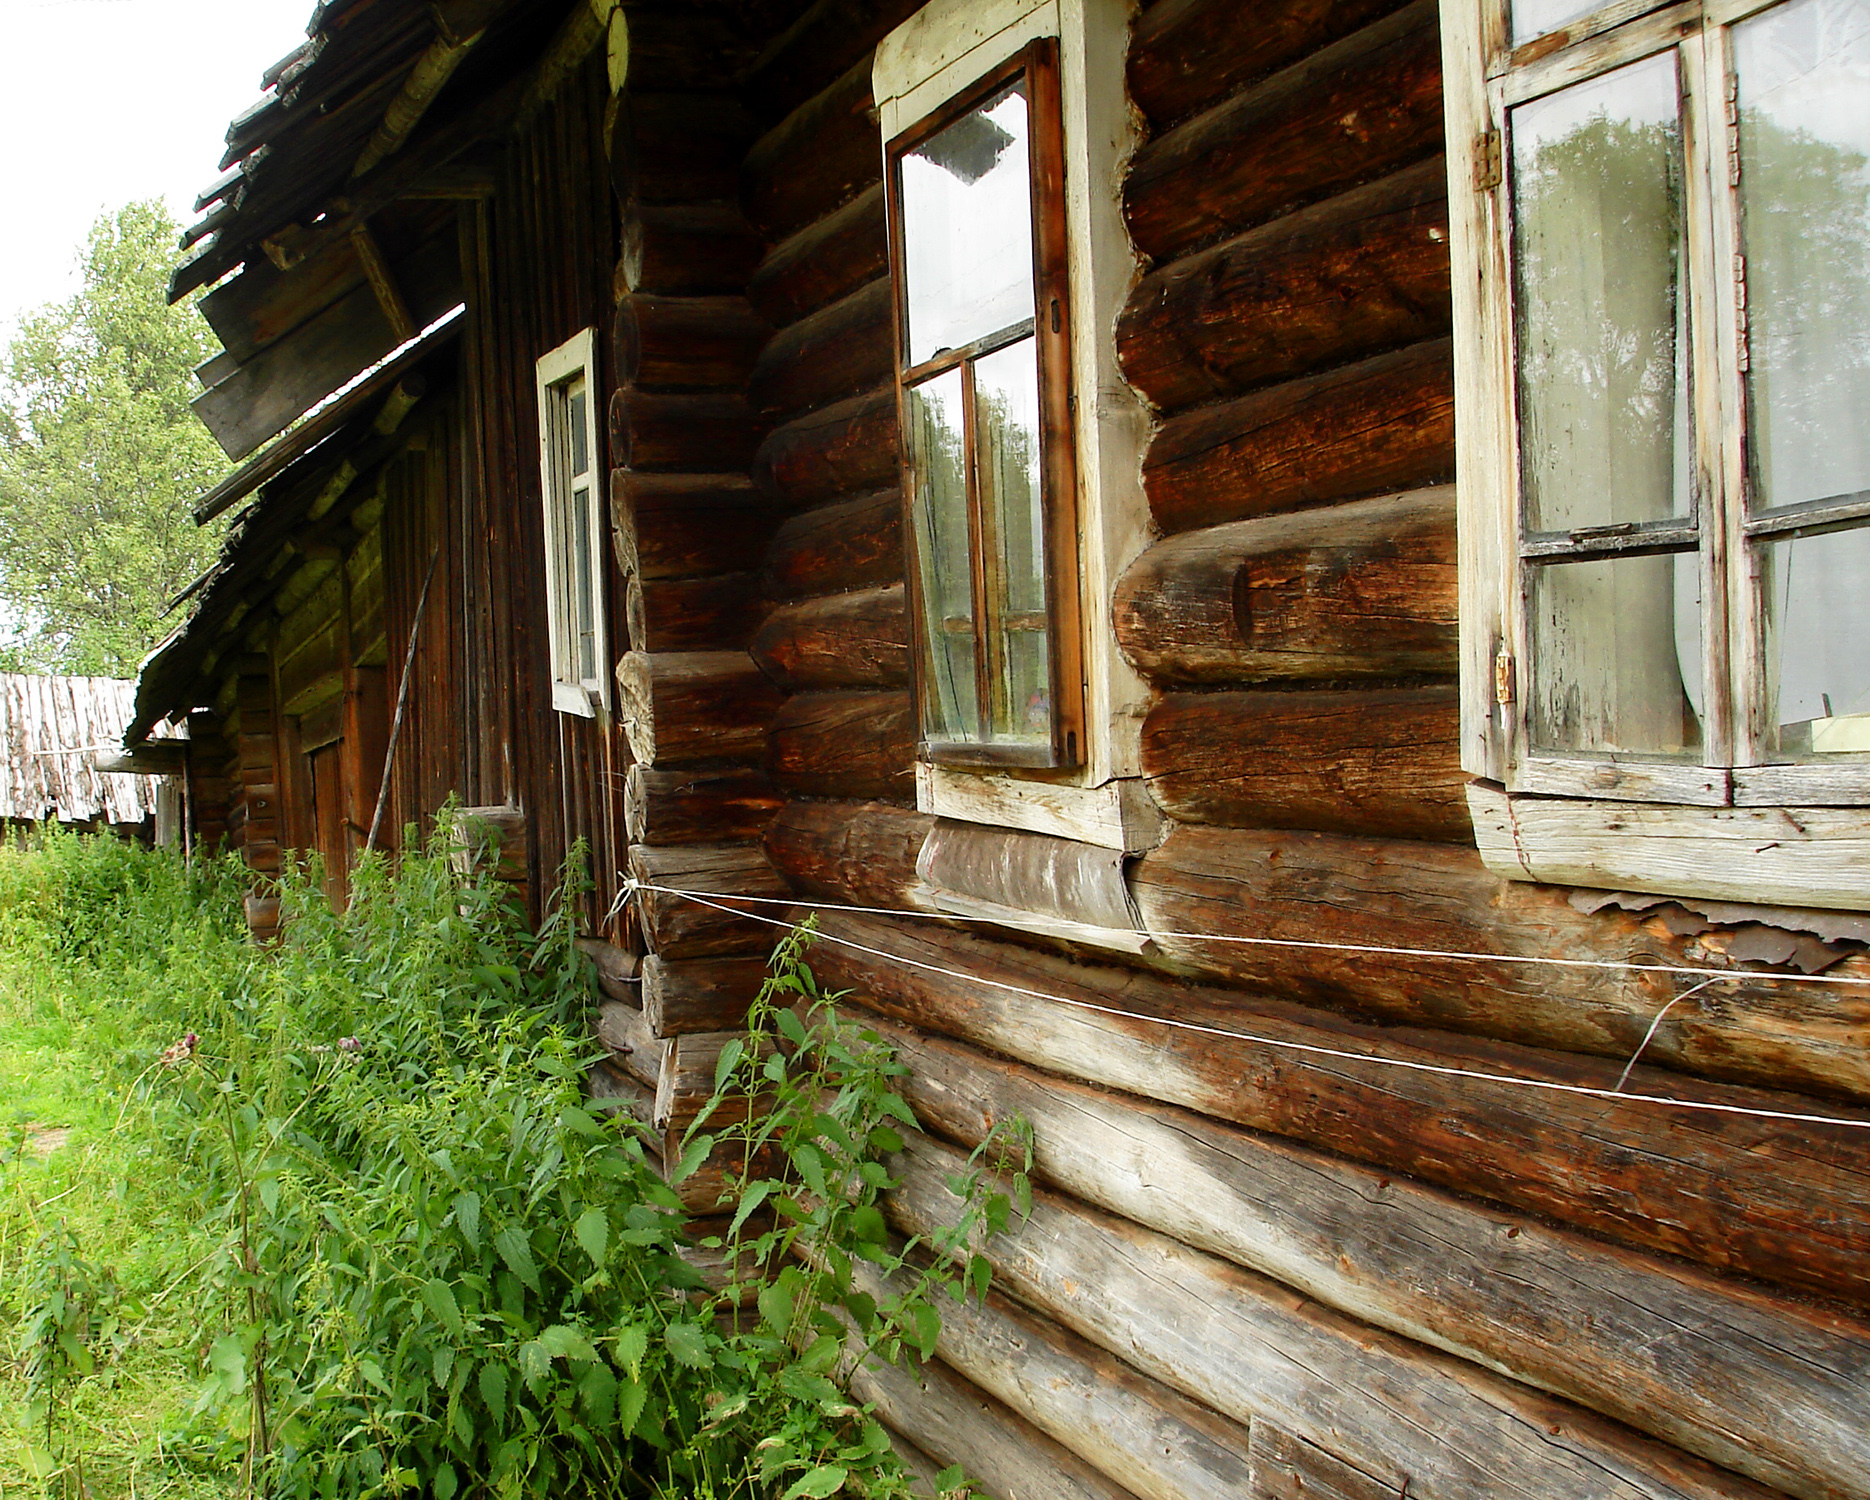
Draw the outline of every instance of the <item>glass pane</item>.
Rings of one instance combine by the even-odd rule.
[[[899,161],[910,365],[922,363],[944,349],[960,347],[1033,316],[1034,286],[1028,103],[1023,79],[946,127]]]
[[[1528,724],[1534,748],[1548,753],[1690,755],[1700,748],[1701,647],[1698,555],[1678,554],[1547,565],[1531,570],[1529,613],[1533,658]]]
[[[1047,744],[1051,736],[1051,668],[1039,418],[1039,391],[1036,342],[1030,337],[974,362],[975,416],[983,521],[988,534],[988,606],[995,633],[990,731],[993,740]]]
[[[581,380],[571,387],[568,403],[568,418],[570,449],[570,472],[573,477],[585,474],[589,467],[587,420],[587,395],[585,383]]]
[[[937,742],[979,739],[970,537],[965,478],[962,371],[956,369],[907,390],[908,440],[914,487],[912,511],[921,606],[920,628],[928,672],[921,689],[921,719],[924,736]]]
[[[1778,726],[1778,750],[1788,757],[1845,755],[1870,758],[1870,527],[1818,536],[1777,541],[1761,548],[1770,721]]]
[[[1740,178],[1748,301],[1750,456],[1755,508],[1792,505],[1870,490],[1870,4],[1863,0],[1796,0],[1733,28],[1739,109]]]
[[[570,505],[573,536],[572,583],[575,619],[577,678],[585,683],[597,678],[595,630],[596,608],[593,581],[593,545],[589,486],[574,489]]]
[[[1601,8],[1605,0],[1513,0],[1511,7],[1511,44],[1516,47],[1526,42],[1548,34]]]
[[[1535,531],[1570,531],[1683,516],[1690,507],[1692,464],[1688,418],[1686,304],[1679,292],[1684,221],[1676,57],[1671,51],[1594,78],[1511,111],[1521,463],[1526,526]]]

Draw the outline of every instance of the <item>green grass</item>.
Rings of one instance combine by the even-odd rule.
[[[161,950],[144,944],[141,961],[112,972],[45,908],[49,866],[78,864],[76,848],[28,852],[0,847],[0,1496],[58,1494],[62,1481],[44,1475],[45,1429],[32,1417],[25,1361],[15,1358],[30,1258],[43,1233],[63,1225],[88,1261],[109,1269],[123,1290],[126,1312],[107,1360],[72,1392],[59,1446],[82,1463],[84,1483],[94,1497],[204,1497],[236,1494],[236,1476],[223,1465],[200,1462],[174,1435],[185,1430],[200,1370],[200,1271],[224,1235],[224,1225],[203,1223],[198,1201],[177,1188],[187,1166],[132,1083],[153,1052],[144,1029],[206,976],[200,959],[218,946],[229,964],[243,961],[237,934],[227,922],[203,923],[187,965],[163,962]],[[218,877],[193,885],[170,870],[174,916],[228,895]],[[137,944],[113,933],[104,950],[118,957]]]

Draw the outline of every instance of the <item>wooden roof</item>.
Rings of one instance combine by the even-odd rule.
[[[0,820],[137,823],[154,812],[157,782],[146,776],[99,772],[93,763],[99,755],[113,754],[131,715],[135,683],[100,677],[0,674]]]

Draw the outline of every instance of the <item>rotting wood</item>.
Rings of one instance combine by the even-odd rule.
[[[628,574],[625,584],[625,616],[631,649],[654,653],[725,649],[745,646],[759,620],[762,605],[757,577],[749,573],[731,573],[709,577],[655,580]]]
[[[776,327],[784,327],[853,292],[888,272],[888,246],[882,187],[881,183],[865,190],[847,204],[772,248],[747,282],[747,296],[762,315]]]
[[[1037,1174],[1062,1192],[1298,1289],[1327,1306],[1579,1403],[1795,1494],[1845,1494],[1870,1459],[1870,1326],[1716,1278],[1669,1259],[1638,1255],[1314,1151],[1059,1079],[854,1011],[883,1037],[907,1069],[901,1088],[924,1125],[970,1148],[985,1139],[997,1122],[1018,1117],[1032,1124]]]
[[[761,354],[749,380],[749,399],[755,411],[767,418],[783,418],[825,406],[874,387],[891,377],[894,357],[891,292],[888,278],[880,278],[786,327],[774,337]]]
[[[654,1092],[611,1062],[601,1061],[591,1067],[587,1083],[588,1097],[594,1109],[607,1114],[617,1114],[643,1127],[649,1127],[653,1111]]]
[[[1073,1453],[937,1359],[907,1369],[877,1361],[845,1370],[843,1381],[856,1399],[874,1406],[880,1420],[941,1462],[961,1462],[968,1475],[996,1500],[1138,1500]],[[853,1332],[850,1350],[854,1354],[858,1336]]]
[[[760,261],[761,243],[736,205],[716,203],[669,204],[637,203],[624,213],[623,252],[619,259],[615,292],[619,297],[633,293],[677,297],[740,293]]]
[[[896,489],[889,489],[805,511],[780,524],[766,558],[766,585],[775,599],[789,601],[898,583],[904,578],[901,495]]]
[[[917,862],[924,842],[936,819],[905,807],[879,802],[792,802],[782,809],[767,829],[763,842],[769,858],[808,903],[814,897],[843,904],[933,910],[919,892]]]
[[[1629,1245],[1857,1302],[1870,1302],[1870,1178],[1853,1128],[1761,1119],[1573,1095],[1472,1076],[1483,1073],[1612,1090],[1622,1070],[1614,1063],[1415,1028],[1372,1026],[1236,992],[1184,990],[1148,976],[1079,967],[968,934],[918,935],[873,918],[823,913],[820,929],[892,955],[882,960],[828,940],[815,951],[813,968],[835,985],[855,988],[886,1013],[1056,1071],[1259,1129],[1563,1222]],[[1806,1109],[1798,1097],[1712,1084],[1637,1067],[1626,1091],[1766,1109]],[[1037,990],[1043,999],[976,982],[946,980],[899,958]],[[1133,1012],[1140,1020],[1093,1014],[1073,1000]],[[1461,1076],[1384,1065],[1390,1059],[1464,1071]],[[1301,1044],[1357,1054],[1340,1058],[1292,1050]],[[1231,1039],[1241,1031],[1291,1046]],[[1212,1028],[1223,1034],[1179,1029],[1163,1020]]]
[[[727,1043],[746,1039],[744,1030],[676,1034],[664,1042],[663,1061],[657,1087],[653,1122],[657,1128],[671,1132],[686,1131],[713,1098],[717,1065]],[[749,1107],[746,1098],[728,1095],[709,1117],[709,1125],[718,1127],[745,1121]]]
[[[1393,490],[1416,488],[1452,479],[1455,462],[1451,346],[1447,340],[1434,340],[1319,375],[1301,378],[1222,404],[1197,407],[1169,418],[1155,433],[1144,461],[1143,482],[1157,526],[1166,534]]]
[[[1280,212],[1341,192],[1440,151],[1443,133],[1440,53],[1436,0],[1418,0],[1151,141],[1139,151],[1124,186],[1125,215],[1138,248],[1160,264],[1207,242],[1244,231]]]
[[[796,795],[863,797],[889,801],[913,802],[916,731],[913,702],[905,690],[806,692],[790,698],[772,719],[765,765],[775,784]]]
[[[627,857],[630,876],[642,884],[709,893],[702,902],[653,890],[639,890],[634,898],[650,952],[667,960],[766,953],[779,940],[773,928],[734,913],[732,896],[785,897],[787,889],[758,844],[711,844],[657,848],[633,844]],[[774,907],[749,904],[745,910],[771,916]]]
[[[619,716],[636,761],[661,767],[711,760],[757,760],[765,747],[765,727],[779,703],[779,695],[743,650],[651,654],[632,650],[618,662]]]
[[[620,383],[658,391],[735,391],[744,389],[760,352],[772,332],[743,296],[672,297],[635,294],[619,299],[612,327],[615,379]]]
[[[755,142],[745,157],[741,197],[750,218],[770,242],[779,242],[824,217],[882,178],[882,158],[879,129],[872,115],[871,59],[868,52],[825,90],[804,103]]]
[[[646,1024],[641,1006],[622,1000],[607,1000],[598,1007],[596,1033],[599,1041],[609,1050],[614,1064],[650,1091],[650,1116],[653,1112],[654,1091],[661,1075],[666,1044],[652,1033]]]
[[[703,577],[758,568],[777,521],[766,498],[754,489],[744,474],[699,473],[679,474],[644,474],[621,468],[611,471],[611,517],[619,571],[648,580]]]
[[[653,1035],[665,1038],[684,1034],[744,1031],[748,1011],[768,977],[766,959],[754,957],[672,960],[653,955],[643,964],[642,981],[643,1006],[648,1026]]]
[[[903,585],[894,585],[839,594],[778,607],[762,622],[749,647],[750,655],[773,680],[788,691],[836,688],[905,688],[909,681],[908,629]]]
[[[1160,684],[1215,684],[1269,680],[1314,681],[1454,673],[1457,647],[1454,494],[1452,487],[1437,488],[1231,523],[1177,535],[1147,550],[1117,582],[1112,621],[1119,645],[1138,670]]]
[[[786,799],[760,770],[741,768],[665,769],[636,763],[627,769],[624,793],[624,819],[631,843],[664,845],[758,838]]]
[[[625,386],[613,391],[607,410],[612,464],[622,468],[710,474],[747,465],[757,447],[758,437],[753,415],[744,398],[737,394],[675,394],[646,392]]]
[[[1138,18],[1129,53],[1128,80],[1131,97],[1157,127],[1167,126],[1214,104],[1243,86],[1324,47],[1400,7],[1404,0],[1292,0],[1255,17],[1255,25],[1241,25],[1237,0],[1159,0]]]
[[[1485,1494],[1556,1500],[1659,1500],[1663,1496],[1763,1500],[1770,1492],[1579,1408],[1318,1307],[1278,1284],[1162,1235],[1040,1189],[1031,1214],[996,1238],[990,1248],[997,1285],[1101,1347],[1120,1350],[1138,1369],[1241,1423],[1266,1420],[1330,1447],[1367,1472],[1424,1500]],[[890,1215],[905,1233],[928,1233],[955,1223],[960,1208],[945,1179],[964,1165],[962,1154],[918,1136],[891,1164],[902,1183],[887,1199]]]
[[[1305,208],[1154,272],[1139,283],[1117,325],[1117,348],[1125,376],[1154,405],[1167,411],[1218,399],[1448,333],[1451,324],[1445,162],[1437,158]]]
[[[1141,756],[1151,792],[1164,811],[1180,821],[1251,827],[1303,828],[1373,836],[1471,843],[1472,836],[1458,751],[1459,692],[1452,684],[1416,688],[1318,692],[1167,693],[1153,706],[1144,724]]]
[[[753,465],[753,476],[765,492],[796,510],[818,502],[877,491],[900,483],[900,453],[896,399],[893,384],[832,404],[773,430],[761,444]]]
[[[1115,1355],[991,1289],[983,1299],[943,1300],[937,1350],[945,1364],[1142,1500],[1240,1500],[1249,1479],[1248,1429],[1136,1370]],[[903,1275],[888,1279],[866,1262],[853,1263],[854,1285],[879,1301],[903,1290]]]

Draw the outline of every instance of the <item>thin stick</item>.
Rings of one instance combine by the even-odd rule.
[[[390,786],[390,774],[405,714],[412,666],[430,587],[441,549],[438,544],[433,552],[413,616],[396,706],[394,713],[374,812],[364,848],[366,854],[375,848],[386,807]]]

